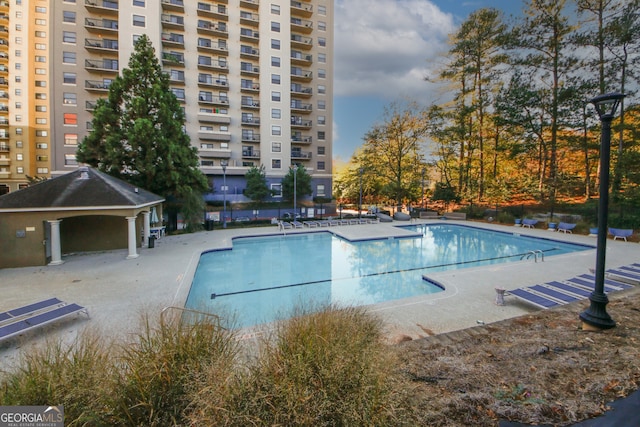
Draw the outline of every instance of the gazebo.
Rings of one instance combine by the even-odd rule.
[[[19,267],[41,265],[55,265],[63,263],[62,254],[90,251],[128,249],[127,259],[139,257],[137,248],[148,245],[152,221],[162,217],[162,197],[89,167],[81,167],[70,173],[44,181],[0,197],[0,268]]]

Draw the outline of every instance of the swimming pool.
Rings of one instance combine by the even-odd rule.
[[[422,278],[430,273],[452,269],[516,261],[528,256],[534,251],[541,251],[545,256],[549,256],[589,249],[593,247],[466,226],[450,224],[423,224],[404,227],[419,233],[421,237],[383,239],[352,242],[342,239],[329,232],[320,232],[260,237],[246,237],[233,239],[233,249],[207,252],[201,255],[186,304],[187,308],[200,310],[235,318],[233,326],[244,327],[288,317],[292,308],[312,304],[366,305],[443,291],[440,286]]]

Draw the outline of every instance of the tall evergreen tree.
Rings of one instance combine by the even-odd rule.
[[[76,154],[78,161],[98,168],[107,173],[170,199],[184,200],[190,211],[198,212],[197,200],[208,187],[207,179],[199,169],[197,151],[190,143],[189,137],[184,130],[185,117],[175,95],[171,92],[167,75],[163,73],[154,49],[148,37],[144,34],[136,42],[128,65],[109,87],[108,97],[97,101],[92,124],[92,132],[86,136],[80,145]]]
[[[265,168],[262,164],[259,168],[254,166],[249,169],[245,175],[246,181],[246,188],[244,191],[244,195],[257,203],[264,201],[268,197],[272,194],[272,193],[267,184]]]
[[[299,198],[313,194],[311,183],[311,177],[308,173],[303,165],[299,165],[295,173],[292,166],[282,180],[282,192],[285,200],[293,201],[294,197],[294,180],[295,182],[296,192],[296,197]],[[294,172],[295,174],[295,180],[294,179]]]

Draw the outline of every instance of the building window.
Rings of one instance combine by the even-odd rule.
[[[325,170],[325,162],[323,161],[318,161],[317,164],[317,169],[320,170]]]
[[[272,169],[281,169],[281,159],[272,159]]]
[[[35,22],[36,25],[45,26],[47,25],[45,19],[36,19]]]
[[[48,131],[44,130],[36,130],[36,137],[47,137],[48,135]]]
[[[133,0],[133,6],[144,7],[145,7],[145,0]]]
[[[280,84],[281,82],[281,76],[278,74],[272,74],[271,77],[271,82],[274,84]]]
[[[174,94],[179,101],[184,101],[185,99],[185,89],[179,88],[171,88],[172,93]]]
[[[47,98],[47,97],[46,93],[36,93],[35,95],[35,99],[40,100],[46,100]]]
[[[48,156],[46,155],[37,155],[36,158],[37,161],[45,162],[49,160]]]
[[[318,85],[318,94],[324,94],[326,93],[326,89],[325,85]]]
[[[45,125],[47,123],[47,119],[45,118],[36,118],[36,124],[41,125]]]
[[[282,196],[282,184],[278,183],[279,184],[271,184],[271,186],[270,186],[272,194],[274,198],[281,198]]]
[[[325,148],[324,146],[320,146],[318,147],[317,148],[317,154],[320,155],[325,155]]]
[[[133,26],[140,27],[145,27],[145,17],[140,15],[133,15],[133,23],[132,21]]]
[[[318,118],[317,120],[319,125],[325,125],[326,123],[326,116],[318,116]]]
[[[326,16],[326,6],[322,5],[318,5],[318,13],[319,15]]]
[[[37,173],[40,174],[47,174],[49,173],[49,169],[45,167],[38,167],[37,169]]]
[[[72,11],[63,11],[63,22],[68,23],[75,23],[76,21],[76,13]]]
[[[35,110],[37,112],[45,112],[47,111],[47,107],[43,105],[36,105]]]
[[[272,144],[271,151],[274,153],[280,153],[281,151],[281,143],[279,142],[272,142]]]
[[[35,62],[46,63],[46,58],[47,57],[38,55],[36,56],[35,57]]]
[[[36,6],[35,8],[35,12],[38,13],[46,13],[46,7],[40,6]]]
[[[271,13],[275,15],[280,15],[280,5],[272,4],[271,5]]]
[[[38,87],[46,87],[46,81],[44,81],[36,80],[35,82],[35,86]]]
[[[63,93],[63,104],[66,105],[77,105],[77,94],[75,93],[70,93],[67,92]]]
[[[271,135],[276,136],[282,135],[281,134],[281,126],[273,125],[271,127]]]
[[[63,75],[63,82],[66,84],[76,84],[76,78],[77,80],[76,73],[68,72],[64,72]]]
[[[65,166],[77,166],[78,164],[75,154],[65,154]]]
[[[63,63],[68,64],[76,64],[76,52],[73,52],[63,51],[63,60],[62,58]]]
[[[42,149],[46,150],[48,148],[48,144],[46,143],[37,143],[36,146],[37,149]]]
[[[16,160],[19,161],[23,161],[23,154],[21,153],[17,153],[16,156]]]
[[[324,100],[318,100],[317,104],[318,108],[318,110],[325,110],[326,108],[326,101]]]
[[[46,38],[46,32],[44,31],[35,31],[35,37],[40,38]]]
[[[24,172],[24,168],[20,166],[16,168],[16,172],[19,174],[23,174]]]
[[[324,69],[318,69],[318,77],[321,78],[326,78],[326,70]]]
[[[36,43],[35,45],[35,49],[38,50],[46,50],[46,44],[42,43]]]
[[[77,39],[76,37],[76,33],[74,32],[63,31],[63,42],[67,43],[71,43],[75,44]]]
[[[281,46],[280,44],[280,40],[276,39],[271,39],[271,48],[273,49],[280,50]]]
[[[317,58],[319,63],[326,63],[326,54],[322,53],[318,53]]]
[[[318,135],[318,140],[325,140],[325,132],[323,131],[318,131],[317,137]]]
[[[319,21],[318,24],[318,29],[321,31],[326,31],[326,22],[322,21]]]
[[[273,56],[272,58],[271,56],[271,65],[275,67],[280,67],[280,58],[278,57]]]
[[[280,24],[281,23],[272,21],[271,24],[271,30],[275,32],[280,32]]]
[[[271,117],[275,119],[281,119],[281,110],[279,109],[274,109],[276,108],[272,109],[271,110]]]
[[[46,69],[42,68],[36,68],[35,70],[35,74],[40,75],[46,75],[47,71]]]
[[[281,101],[281,93],[278,91],[272,91],[271,97],[272,99],[272,101]]]
[[[326,195],[325,192],[325,185],[323,184],[318,184],[316,187],[316,195],[319,197],[323,197]]]
[[[77,114],[73,113],[65,113],[64,116],[64,124],[67,125],[72,125],[77,126]]]
[[[65,133],[64,136],[64,144],[67,145],[73,146],[77,146],[78,142],[78,134],[72,133]]]

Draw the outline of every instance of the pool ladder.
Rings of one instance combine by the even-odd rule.
[[[533,256],[536,263],[538,262],[538,257],[540,257],[541,261],[544,262],[544,254],[542,250],[532,250],[523,255],[522,254],[521,260],[525,259],[529,259]]]

